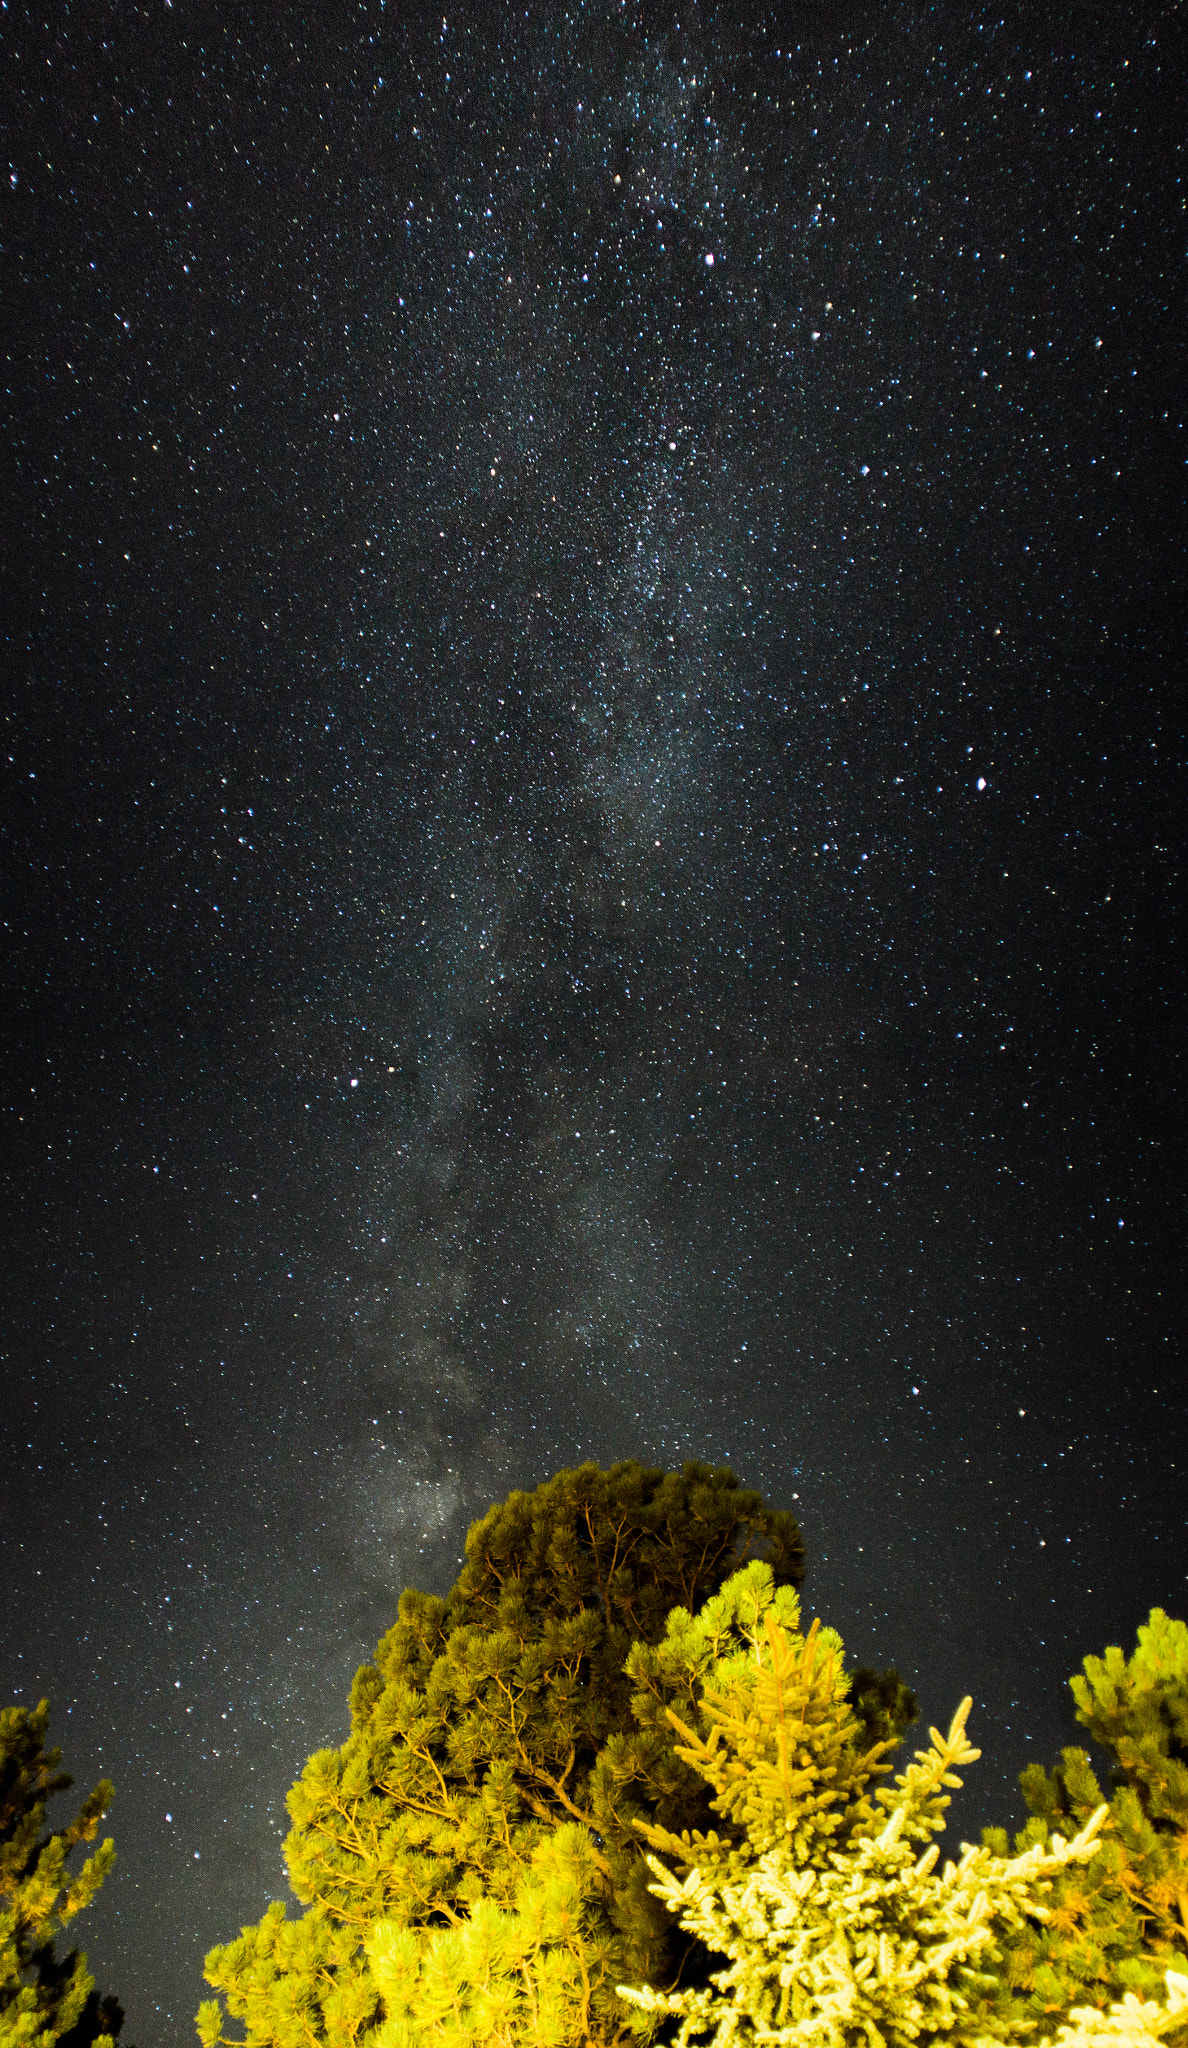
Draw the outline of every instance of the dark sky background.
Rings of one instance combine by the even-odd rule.
[[[803,1519],[807,1597],[860,1661],[897,1662],[937,1721],[969,1690],[982,1753],[948,1838],[1023,1815],[1017,1771],[1076,1737],[1064,1683],[1084,1657],[1187,1602],[1181,1335],[1184,1294],[1185,47],[1178,8],[810,4],[773,11],[615,4],[305,9],[52,3],[0,19],[4,559],[3,954],[2,1698],[31,1706],[45,1692],[79,1785],[113,1776],[119,1867],[85,1922],[84,1945],[140,2048],[191,2041],[204,1952],[283,1894],[284,1794],[311,1750],[345,1735],[347,1686],[409,1584],[447,1588],[471,1518],[581,1459],[722,1462]]]

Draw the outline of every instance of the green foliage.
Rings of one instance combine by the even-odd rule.
[[[520,1874],[513,1909],[506,1912],[489,1900],[477,1902],[459,1929],[435,1932],[426,1940],[386,1919],[366,1936],[366,1950],[387,2017],[373,2038],[375,2048],[412,2048],[428,2036],[446,2048],[482,2041],[512,2048],[561,2048],[591,2037],[597,2011],[608,2009],[618,1945],[608,1919],[598,1909],[598,1871],[587,1831],[571,1822],[537,1845],[530,1868]]]
[[[73,1950],[60,1959],[53,1950],[57,1935],[91,1902],[115,1860],[114,1844],[108,1839],[71,1875],[66,1862],[75,1846],[93,1841],[114,1794],[110,1782],[100,1782],[65,1828],[45,1831],[46,1800],[73,1785],[71,1777],[61,1770],[61,1751],[44,1749],[50,1704],[44,1699],[36,1709],[10,1708],[0,1711],[0,2048],[46,2048],[66,2039],[72,2048],[87,2048],[94,2039],[118,2033],[123,2015],[115,1999],[99,1999],[83,1953]]]
[[[311,2040],[351,2043],[379,2016],[378,1993],[368,1971],[359,1967],[359,1933],[316,1907],[297,1921],[288,1921],[283,1901],[269,1907],[260,1923],[244,1929],[239,1940],[212,1951],[206,1959],[206,1979],[225,1996],[230,2011],[244,2023],[244,2038],[249,2042],[275,2043],[277,2048],[307,2048]],[[208,2048],[223,2039],[224,2010],[217,1999],[204,2001],[196,2018],[200,2041]]]
[[[879,1694],[872,1686],[867,1694],[868,1717],[854,1715],[838,1634],[814,1621],[806,1638],[799,1634],[799,1602],[792,1588],[775,1589],[767,1566],[757,1562],[734,1576],[694,1619],[681,1609],[670,1617],[664,1640],[655,1651],[638,1648],[627,1665],[642,1687],[635,1710],[645,1727],[660,1712],[680,1738],[675,1756],[711,1788],[713,1809],[728,1824],[725,1833],[685,1829],[678,1835],[664,1823],[637,1818],[638,1832],[684,1868],[734,1875],[764,1849],[780,1844],[802,1862],[816,1841],[851,1829],[873,1811],[862,1795],[869,1779],[890,1767],[881,1760],[899,1737],[897,1725],[869,1746],[862,1741],[875,1719]],[[879,1682],[894,1705],[915,1705],[892,1672]]]
[[[1078,1719],[1111,1759],[1110,1798],[1100,1852],[1085,1869],[1065,1872],[1054,1884],[1048,1921],[1019,1927],[1005,1943],[1001,2010],[1050,2034],[1071,2003],[1100,2012],[1130,1992],[1149,2001],[1158,1996],[1169,1968],[1181,1973],[1188,1964],[1188,1627],[1156,1608],[1138,1632],[1138,1646],[1129,1661],[1118,1646],[1086,1661],[1070,1684]],[[1032,1818],[1014,1840],[1017,1852],[1048,1843],[1054,1830],[1076,1829],[1104,1797],[1086,1751],[1070,1746],[1050,1773],[1035,1764],[1019,1780]],[[985,1830],[982,1840],[999,1854],[1006,1853],[1005,1830]]]
[[[722,1647],[704,1675],[701,1705],[706,1734],[669,1715],[683,1739],[679,1752],[712,1787],[712,1805],[727,1823],[727,1834],[672,1834],[644,1823],[641,1830],[652,1845],[676,1861],[675,1872],[652,1856],[653,1888],[685,1930],[726,1961],[703,1986],[667,1993],[647,1984],[620,1988],[646,2021],[677,2020],[677,2048],[708,2036],[714,2048],[756,2040],[805,2048],[906,2048],[921,2037],[943,2036],[957,2047],[1015,2038],[1010,2021],[995,2010],[993,1964],[1002,1932],[1041,1912],[1049,1875],[1092,1858],[1107,1810],[1102,1804],[1071,1845],[1055,1835],[1012,1860],[972,1846],[937,1875],[938,1846],[924,1846],[942,1828],[957,1770],[978,1757],[964,1735],[969,1700],[891,1787],[869,1790],[890,1744],[885,1737],[864,1748],[865,1720],[851,1709],[838,1636],[815,1623],[801,1635],[794,1594],[766,1607],[756,1601],[743,1649],[725,1638],[715,1619],[707,1634]],[[737,1596],[745,1573],[719,1595],[719,1610]],[[889,1682],[882,1693],[893,1713],[899,1696]]]
[[[353,2042],[382,2023],[393,2043],[419,2000],[425,2026],[474,2040],[513,2025],[518,2037],[551,2041],[564,2009],[572,2039],[614,2041],[625,2025],[612,1985],[627,1971],[649,1982],[669,1981],[684,1943],[649,1891],[635,1819],[682,1827],[707,1813],[705,1787],[677,1756],[661,1700],[698,1691],[677,1658],[647,1681],[625,1668],[633,1644],[658,1645],[671,1610],[700,1608],[742,1563],[764,1556],[770,1585],[786,1587],[803,1576],[803,1546],[796,1522],[740,1488],[731,1473],[693,1464],[669,1475],[633,1464],[564,1472],[532,1494],[515,1493],[470,1530],[462,1573],[446,1600],[406,1590],[394,1625],[353,1684],[350,1735],[342,1749],[315,1754],[288,1798],[293,1825],[285,1850],[293,1890],[308,1912],[291,1923],[280,1906],[207,1958],[206,1975],[253,2048]],[[219,2000],[204,2005],[198,2027],[207,2048],[225,2038]],[[652,1702],[642,1726],[632,1716],[633,1694]]]

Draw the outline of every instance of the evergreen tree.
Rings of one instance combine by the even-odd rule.
[[[1067,1871],[1054,1882],[1048,1921],[1020,1926],[1005,1940],[1001,2010],[1049,2035],[1071,2003],[1100,2012],[1128,1993],[1157,1998],[1168,1970],[1188,1971],[1188,1626],[1155,1608],[1138,1632],[1137,1648],[1129,1660],[1118,1646],[1084,1660],[1083,1672],[1070,1681],[1077,1718],[1111,1759],[1109,1806],[1099,1853],[1085,1868]],[[1048,1842],[1054,1830],[1076,1830],[1103,1801],[1104,1796],[1085,1750],[1070,1746],[1050,1773],[1037,1763],[1019,1779],[1032,1818],[1014,1840],[1017,1854]],[[987,1828],[982,1840],[998,1854],[1006,1854],[1006,1831]]]
[[[705,1640],[714,1646],[701,1693],[701,1728],[666,1710],[682,1739],[679,1753],[706,1781],[726,1831],[672,1831],[641,1822],[641,1833],[677,1867],[649,1858],[655,1890],[686,1930],[726,1962],[705,1985],[666,1993],[646,1984],[622,1989],[647,2022],[675,2018],[677,2048],[707,2037],[716,2048],[754,2040],[806,2048],[897,2048],[940,2035],[959,2048],[1016,2038],[1012,2019],[996,2011],[993,1964],[1002,1931],[1041,1914],[1049,1875],[1092,1858],[1107,1809],[1101,1804],[1071,1844],[1056,1834],[1012,1860],[972,1846],[938,1875],[936,1843],[958,1769],[977,1758],[964,1733],[971,1701],[962,1703],[946,1736],[931,1730],[931,1746],[890,1787],[871,1790],[891,1743],[884,1738],[864,1748],[862,1719],[850,1705],[838,1636],[816,1623],[802,1635],[795,1593],[773,1594],[753,1567],[710,1603]],[[1176,2018],[1170,1986],[1169,2009],[1159,2008],[1153,2032],[1166,2031]],[[1153,2027],[1133,2014],[1115,2020],[1149,2036]],[[732,1610],[740,1645],[718,1624]]]
[[[93,1841],[114,1794],[112,1785],[104,1780],[91,1792],[67,1827],[45,1831],[46,1802],[52,1795],[70,1788],[74,1780],[61,1769],[61,1750],[44,1748],[50,1704],[44,1699],[34,1711],[16,1707],[0,1710],[0,2048],[47,2048],[64,2041],[72,2048],[89,2048],[92,2041],[117,2035],[123,2016],[117,2000],[99,2000],[84,1954],[74,1949],[60,1959],[55,1952],[55,1938],[92,1900],[115,1861],[114,1843],[107,1839],[73,1875],[66,1862],[75,1847]]]
[[[632,1706],[640,1727],[662,1745],[661,1730],[677,1732],[673,1763],[710,1790],[713,1810],[726,1824],[725,1832],[685,1828],[678,1834],[664,1812],[632,1816],[632,1826],[684,1868],[720,1869],[734,1873],[758,1851],[809,1825],[833,1834],[846,1815],[850,1827],[868,1813],[859,1796],[869,1780],[891,1768],[884,1761],[916,1714],[916,1700],[894,1669],[880,1675],[864,1669],[846,1677],[838,1633],[814,1621],[807,1640],[799,1637],[799,1599],[792,1587],[776,1587],[769,1566],[758,1560],[738,1571],[695,1617],[682,1608],[671,1613],[660,1645],[635,1645],[626,1668],[638,1687]],[[804,1715],[795,1764],[785,1755],[776,1704],[791,1676],[792,1645],[799,1645],[796,1681],[804,1697]],[[735,1752],[721,1748],[723,1701],[729,1694],[747,1718],[735,1728]],[[770,1664],[773,1641],[780,1645],[777,1665]]]
[[[529,2048],[565,2048],[598,2032],[603,2040],[628,2031],[628,2016],[609,1998],[623,1946],[615,1931],[647,1918],[647,1870],[643,1858],[628,1846],[628,1832],[647,1810],[677,1820],[708,1818],[705,1780],[675,1753],[668,1703],[679,1698],[685,1715],[703,1725],[703,1679],[730,1656],[748,1671],[754,1625],[772,1605],[795,1616],[795,1595],[775,1586],[770,1565],[754,1560],[693,1616],[683,1607],[670,1612],[661,1644],[634,1644],[626,1664],[636,1729],[610,1737],[591,1775],[591,1804],[623,1854],[610,1916],[599,1910],[600,1873],[586,1833],[572,1824],[538,1846],[506,1912],[489,1900],[478,1901],[457,1931],[438,1933],[421,1943],[390,1919],[377,1922],[365,1942],[386,2017],[372,2048],[409,2048],[426,2036],[455,2048],[481,2040]],[[897,1738],[898,1725],[915,1714],[914,1701],[895,1674],[863,1673],[862,1712],[853,1728],[877,1727],[879,1754]],[[698,1943],[672,1960],[683,1982],[698,1975]]]
[[[253,2048],[350,2043],[382,2019],[398,2029],[411,1986],[428,2011],[449,1981],[459,2038],[478,2038],[493,2013],[494,1956],[516,1954],[515,1980],[544,2042],[563,2007],[583,2040],[613,2041],[625,2023],[612,1985],[628,1971],[651,1983],[671,1978],[674,1927],[650,1894],[633,1820],[642,1813],[671,1825],[705,1809],[705,1787],[675,1758],[672,1731],[633,1722],[634,1677],[624,1669],[633,1643],[657,1644],[673,1607],[699,1607],[745,1559],[764,1554],[774,1583],[785,1587],[803,1577],[803,1543],[795,1520],[741,1489],[731,1473],[693,1464],[669,1475],[634,1464],[563,1472],[532,1494],[515,1493],[470,1530],[462,1573],[446,1600],[406,1590],[394,1625],[351,1690],[351,1733],[342,1750],[317,1753],[288,1797],[293,1828],[284,1847],[293,1889],[308,1912],[291,1922],[280,1904],[207,1960],[206,1973]],[[221,2004],[208,2000],[198,2018],[206,2048],[225,2038]]]

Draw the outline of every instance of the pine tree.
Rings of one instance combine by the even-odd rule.
[[[795,1593],[764,1598],[758,1572],[750,1583],[760,1595],[744,1616],[732,1582],[710,1606],[712,1660],[703,1677],[700,1727],[666,1709],[682,1739],[678,1754],[707,1781],[725,1832],[672,1831],[641,1822],[643,1836],[676,1867],[649,1858],[655,1891],[685,1930],[726,1961],[703,1986],[666,1993],[646,1984],[620,1988],[646,2022],[677,2020],[676,2048],[707,2037],[714,2048],[753,2041],[809,2048],[897,2048],[941,2036],[959,2048],[1018,2038],[1014,2018],[997,2010],[994,1964],[1003,1932],[1042,1915],[1050,1876],[1093,1858],[1108,1809],[1101,1803],[1071,1844],[1055,1833],[1012,1860],[970,1845],[938,1874],[936,1843],[959,1769],[978,1757],[965,1734],[969,1699],[891,1787],[870,1788],[886,1768],[887,1739],[863,1747],[863,1718],[851,1708],[837,1635],[815,1623],[802,1635]],[[1169,1985],[1169,2001],[1154,2018],[1114,2013],[1110,2023],[1143,2039],[1175,2027],[1178,1993]],[[747,1642],[741,1647],[716,1625],[732,1602]],[[1066,2009],[1072,2043],[1088,2048],[1084,2019]]]
[[[803,1544],[795,1520],[741,1489],[731,1473],[693,1464],[667,1475],[634,1463],[564,1472],[532,1494],[515,1493],[470,1530],[462,1573],[446,1600],[406,1590],[394,1626],[354,1680],[349,1741],[313,1756],[289,1797],[288,1872],[306,1915],[291,1922],[280,1905],[206,1960],[206,1974],[253,2048],[353,2043],[374,2025],[411,2025],[395,1991],[416,1961],[418,1994],[433,2010],[448,1962],[462,2038],[479,2038],[493,2009],[488,1955],[516,1954],[515,1977],[547,2040],[565,2001],[579,2039],[614,2041],[626,2023],[612,1986],[627,1970],[649,1982],[671,1977],[674,1927],[649,1891],[634,1819],[641,1814],[671,1822],[705,1810],[705,1787],[675,1758],[672,1731],[637,1727],[631,1709],[638,1682],[624,1669],[633,1643],[658,1643],[672,1608],[700,1606],[745,1559],[764,1553],[773,1582],[785,1587],[803,1576]],[[206,2048],[225,2039],[220,2002],[207,2001],[198,2018]]]
[[[655,1759],[648,1781],[653,1812],[631,1812],[631,1825],[685,1868],[723,1865],[731,1870],[754,1853],[756,1843],[783,1836],[788,1799],[794,1791],[798,1825],[889,1767],[883,1761],[916,1715],[916,1700],[895,1671],[843,1673],[841,1637],[815,1622],[801,1654],[800,1680],[811,1699],[800,1764],[785,1787],[776,1751],[765,1753],[775,1737],[776,1689],[792,1681],[790,1645],[798,1640],[799,1604],[794,1588],[776,1586],[769,1566],[757,1559],[732,1576],[695,1616],[682,1607],[671,1612],[660,1644],[634,1646],[626,1668],[636,1687],[632,1711],[645,1740],[624,1743],[628,1755],[647,1756],[647,1740],[655,1744]],[[737,1756],[720,1750],[722,1701],[732,1686],[751,1719],[736,1729]],[[681,1814],[704,1808],[707,1785],[727,1831],[690,1829]],[[614,1769],[620,1744],[608,1743],[603,1768]],[[776,1666],[765,1663],[774,1640],[780,1645]],[[825,1745],[810,1761],[804,1744]]]
[[[1118,1646],[1084,1660],[1083,1672],[1069,1681],[1078,1719],[1111,1760],[1109,1804],[1100,1853],[1084,1869],[1068,1870],[1054,1882],[1049,1920],[1016,1928],[1005,1942],[1000,2009],[1050,2035],[1071,2003],[1099,2012],[1128,1993],[1157,1999],[1169,1968],[1180,1974],[1188,1968],[1188,1626],[1155,1608],[1139,1631],[1137,1647],[1129,1661]],[[1032,1818],[1014,1840],[1017,1854],[1048,1842],[1054,1830],[1076,1830],[1104,1800],[1086,1751],[1070,1746],[1050,1773],[1037,1763],[1019,1779]],[[998,1854],[1006,1854],[1006,1831],[987,1828],[982,1840]]]
[[[509,1911],[480,1900],[457,1931],[432,1935],[427,1945],[391,1921],[379,1921],[365,1940],[386,2016],[373,2048],[409,2048],[427,2036],[457,2048],[480,2039],[528,2048],[563,2048],[591,2037],[600,2019],[603,2039],[616,2010],[609,1997],[621,1948],[614,1929],[646,1907],[647,1869],[641,1857],[624,1856],[611,1917],[599,1912],[599,1871],[586,1832],[572,1824],[537,1846]],[[632,1701],[636,1732],[611,1736],[591,1776],[591,1802],[621,1843],[650,1800],[652,1813],[706,1818],[706,1783],[675,1754],[666,1702],[678,1697],[687,1716],[702,1725],[704,1674],[731,1655],[747,1670],[755,1631],[768,1609],[795,1600],[786,1588],[776,1588],[770,1566],[753,1560],[693,1617],[682,1607],[670,1613],[662,1643],[633,1645],[625,1670],[637,1689]],[[916,1707],[895,1673],[862,1672],[849,1684],[862,1683],[862,1712],[854,1728],[876,1727],[880,1755]],[[696,1975],[688,1954],[679,1958],[677,1974]],[[618,2008],[620,2030],[626,2032],[626,2015]]]
[[[70,1788],[74,1780],[61,1769],[61,1750],[44,1748],[50,1704],[44,1699],[34,1711],[17,1707],[0,1710],[0,2048],[47,2048],[66,2039],[75,2048],[118,2033],[123,2015],[115,1999],[99,2000],[84,1954],[74,1949],[60,1959],[55,1952],[55,1939],[91,1901],[114,1863],[114,1844],[109,1838],[71,1875],[66,1861],[76,1846],[93,1841],[114,1794],[112,1784],[102,1780],[66,1827],[45,1831],[46,1802],[52,1795]]]

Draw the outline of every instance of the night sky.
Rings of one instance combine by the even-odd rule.
[[[976,1766],[947,1839],[1023,1815],[1017,1772],[1077,1737],[1064,1680],[1158,1605],[1184,1616],[1185,702],[1185,40],[1175,5],[1011,9],[831,0],[774,10],[601,4],[307,9],[51,3],[0,15],[4,746],[0,753],[3,1321],[0,1327],[0,1699],[32,1706],[45,1693],[80,1789],[110,1774],[119,1866],[79,1933],[139,2048],[191,2041],[204,1952],[283,1895],[284,1794],[313,1748],[344,1739],[347,1688],[409,1583],[446,1590],[472,1518],[582,1459],[721,1462],[803,1520],[807,1609],[839,1627],[854,1661],[898,1663],[934,1721],[972,1692]]]

